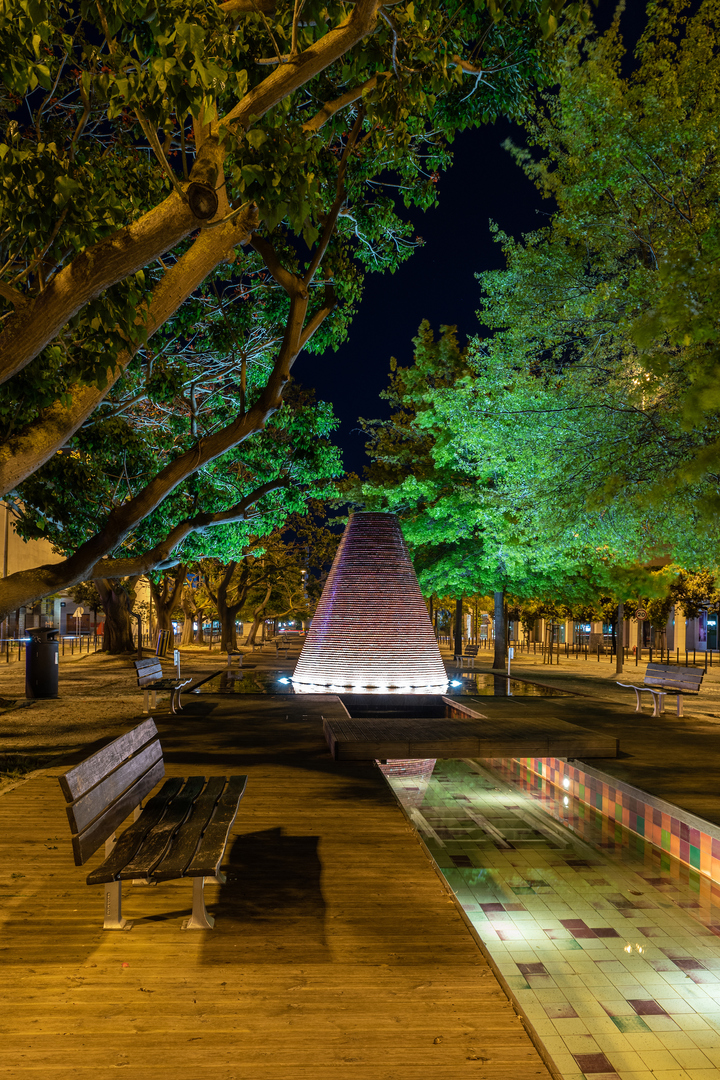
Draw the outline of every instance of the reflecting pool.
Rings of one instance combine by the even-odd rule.
[[[480,761],[438,761],[431,775],[390,775],[386,779],[411,819],[511,993],[564,1080],[654,1080],[711,1080],[720,1066],[720,886],[545,780],[514,776],[509,766],[491,773]]]

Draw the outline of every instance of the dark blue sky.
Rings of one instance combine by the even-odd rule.
[[[377,396],[386,387],[391,355],[404,365],[412,362],[412,340],[422,319],[427,318],[437,333],[441,324],[457,325],[461,342],[478,331],[477,310],[479,291],[475,273],[502,266],[501,248],[490,239],[489,220],[494,219],[503,230],[517,237],[542,226],[550,204],[543,205],[540,195],[502,146],[508,137],[521,144],[523,130],[505,120],[484,128],[462,133],[454,142],[455,163],[438,181],[439,207],[424,213],[414,212],[416,231],[426,242],[394,275],[368,275],[360,308],[346,341],[337,353],[300,357],[294,375],[305,385],[315,387],[319,398],[331,401],[342,424],[335,440],[343,447],[345,469],[361,473],[368,460],[364,452],[364,437],[357,429],[357,417],[375,418],[387,416],[387,404]],[[627,45],[635,42],[643,24],[643,0],[630,0],[622,24]],[[610,24],[617,0],[601,0],[594,20],[601,30]]]

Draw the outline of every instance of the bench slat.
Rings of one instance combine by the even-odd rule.
[[[240,801],[244,793],[247,781],[247,775],[235,775],[228,778],[229,782],[219,802],[215,815],[205,831],[199,850],[186,870],[186,876],[195,877],[205,876],[209,877],[216,876],[222,860],[228,835],[236,817]]]
[[[76,865],[83,865],[104,841],[108,839],[142,800],[164,775],[164,762],[161,757],[139,780],[114,802],[106,812],[99,817],[83,832],[72,838]]]
[[[161,862],[153,869],[152,876],[153,881],[162,881],[182,876],[194,856],[202,835],[211,820],[218,802],[226,786],[226,777],[211,777],[201,795],[193,804],[191,817],[175,836],[171,845]]]
[[[171,778],[165,782],[159,792],[148,801],[141,815],[121,836],[107,859],[90,873],[87,878],[87,884],[99,884],[114,881],[121,870],[135,855],[145,837],[161,818],[169,802],[180,790],[184,782],[183,778]]]
[[[157,676],[151,676],[147,678],[143,677],[138,677],[138,686],[141,688],[156,689],[154,690],[174,689],[177,685],[177,681],[169,678],[164,678],[161,674]]]
[[[59,777],[60,786],[68,802],[73,802],[101,781],[125,760],[130,757],[139,749],[158,735],[154,719],[150,718],[132,730],[107,745],[64,775]]]
[[[666,672],[646,671],[645,679],[651,678],[700,684],[703,680],[703,673],[696,675],[691,673],[675,672]]]
[[[201,776],[188,778],[183,788],[173,799],[159,823],[147,834],[133,860],[121,870],[118,876],[120,880],[150,877],[153,870],[163,857],[174,835],[189,815],[193,804],[205,785],[205,778]]]
[[[666,673],[685,677],[690,676],[697,677],[702,679],[705,673],[704,669],[693,667],[685,667],[674,665],[647,664],[646,673]]]
[[[134,664],[138,672],[139,672],[149,667],[157,667],[161,668],[161,662],[156,655],[134,661]]]
[[[676,687],[679,689],[686,689],[692,691],[698,691],[700,687],[700,682],[695,682],[683,681],[667,678],[659,677],[645,677],[645,686],[654,686],[671,688]]]
[[[66,807],[72,833],[79,833],[86,829],[92,821],[102,813],[129,787],[159,760],[162,759],[162,749],[158,738],[127,761],[74,803]]]

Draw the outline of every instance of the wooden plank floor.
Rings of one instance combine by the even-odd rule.
[[[551,715],[538,714],[530,708],[517,715],[503,714],[476,720],[453,718],[362,719],[336,715],[324,717],[323,726],[326,740],[334,758],[339,761],[384,760],[395,758],[515,757],[519,756],[604,758],[615,757],[618,751],[618,739],[605,733],[588,730]]]
[[[13,1078],[111,1077],[124,1068],[133,1080],[306,1080],[400,1080],[478,1078],[492,1080],[548,1080],[548,1072],[376,768],[332,762],[322,737],[320,702],[191,701],[182,717],[158,719],[169,775],[248,772],[248,788],[232,834],[226,886],[206,887],[208,906],[218,919],[215,932],[182,932],[192,888],[184,882],[124,889],[124,915],[137,920],[130,933],[101,931],[101,889],[84,885],[87,868],[74,866],[64,805],[55,767],[0,796],[0,1073]]]

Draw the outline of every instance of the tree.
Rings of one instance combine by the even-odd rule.
[[[11,58],[4,75],[5,142],[2,147],[3,219],[11,224],[3,235],[1,368],[9,393],[0,405],[9,433],[0,454],[0,492],[12,492],[66,446],[73,452],[75,435],[119,380],[151,366],[155,335],[187,338],[194,324],[183,320],[184,303],[215,278],[230,281],[242,298],[246,278],[261,265],[285,298],[282,334],[252,401],[198,439],[191,434],[162,467],[59,567],[2,583],[14,606],[97,573],[122,572],[103,564],[142,522],[191,477],[261,431],[280,406],[290,371],[302,348],[324,348],[342,337],[358,299],[363,271],[394,269],[414,245],[389,193],[398,184],[405,205],[432,205],[435,173],[447,164],[454,130],[521,110],[533,81],[544,77],[548,53],[542,40],[555,30],[558,0],[522,0],[506,13],[491,3],[466,8],[453,0],[400,3],[390,12],[376,0],[318,8],[259,0],[173,0],[159,8],[154,0],[78,6],[58,0],[30,6],[16,0],[0,16],[2,53]],[[235,268],[239,247],[252,244],[255,254]],[[255,323],[266,324],[260,301],[253,310]],[[172,530],[165,546],[179,542]]]
[[[86,603],[95,608],[100,604],[104,613],[103,651],[113,655],[131,652],[135,649],[132,620],[136,596],[137,576],[130,578],[112,580],[100,578],[93,582],[83,582],[73,588],[71,595],[76,602]]]
[[[220,557],[242,546],[249,536],[272,530],[288,514],[304,506],[308,498],[322,494],[341,469],[339,451],[328,439],[337,423],[328,405],[315,403],[313,395],[294,386],[287,389],[287,402],[255,439],[204,468],[143,519],[118,550],[119,559],[103,559],[89,569],[90,577],[137,575],[178,562],[181,554],[185,561],[216,551]],[[87,427],[72,453],[57,455],[48,466],[23,486],[24,503],[17,505],[16,530],[25,537],[45,536],[67,560],[43,569],[40,581],[63,581],[77,560],[77,552],[92,544],[99,520],[110,525],[165,454],[171,458],[178,437],[172,428],[160,437],[154,423],[150,439],[139,423],[131,423],[126,417],[111,416]],[[32,570],[6,578],[0,587],[0,595],[18,596],[38,575]],[[223,409],[232,410],[237,391],[230,387],[211,413],[197,417],[198,426],[220,421]]]
[[[217,560],[208,560],[203,563],[203,579],[208,593],[215,605],[218,615],[221,631],[220,649],[237,650],[236,621],[238,613],[245,603],[252,584],[250,558],[245,557],[239,565],[237,560],[233,560],[226,566],[220,565]]]
[[[718,508],[718,363],[719,321],[717,204],[720,193],[720,165],[717,158],[720,4],[705,0],[687,18],[680,0],[650,5],[647,26],[636,49],[637,68],[629,81],[620,75],[622,44],[617,21],[605,36],[589,40],[572,34],[560,57],[558,87],[545,98],[527,126],[532,150],[508,147],[526,173],[556,206],[546,227],[517,241],[498,232],[508,268],[479,275],[483,291],[480,319],[493,337],[476,345],[476,364],[485,379],[456,400],[471,435],[490,425],[497,440],[513,430],[519,475],[541,481],[550,515],[597,516],[629,522],[649,553],[670,550],[681,563],[697,566],[717,559],[714,524]],[[469,453],[481,451],[476,439]]]
[[[172,616],[179,606],[187,571],[187,565],[183,564],[170,571],[166,571],[160,575],[152,574],[148,576],[148,581],[151,595],[153,599],[157,632],[173,632]]]
[[[483,398],[483,383],[471,369],[472,357],[460,348],[454,328],[445,326],[437,342],[427,322],[422,324],[415,340],[414,365],[403,369],[391,361],[390,389],[382,395],[394,410],[387,421],[361,421],[369,437],[367,449],[372,461],[364,482],[347,485],[352,499],[370,508],[399,512],[423,592],[456,597],[492,593],[495,616],[495,667],[503,667],[506,660],[507,602],[537,597],[575,600],[593,597],[613,578],[615,553],[602,543],[583,542],[574,528],[542,535],[531,490],[515,488],[511,432],[501,441],[478,422],[471,393]],[[467,403],[458,409],[457,400]]]

